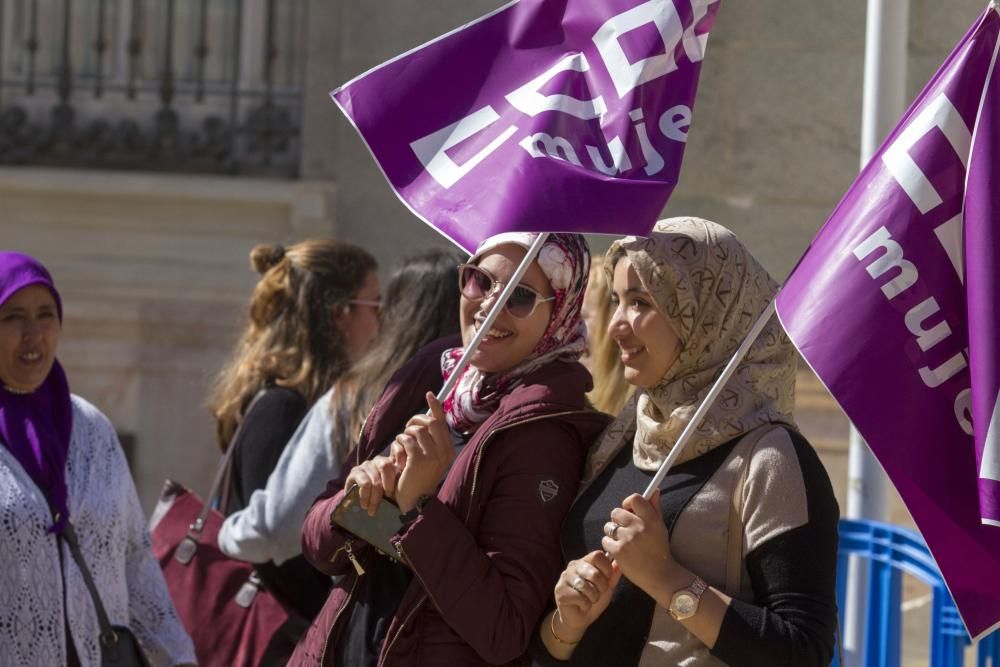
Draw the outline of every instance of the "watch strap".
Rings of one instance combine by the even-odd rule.
[[[414,522],[422,512],[425,505],[430,500],[431,496],[427,495],[421,495],[417,500],[413,508],[406,512],[400,513],[399,518],[401,522],[404,526],[408,525]]]
[[[671,617],[679,621],[689,618],[696,614],[699,606],[701,598],[709,586],[707,582],[699,576],[695,575],[693,581],[687,586],[676,591],[671,598],[671,602],[667,610]],[[675,606],[678,599],[682,594],[686,594],[694,598],[695,604],[694,609],[689,613],[682,614]]]

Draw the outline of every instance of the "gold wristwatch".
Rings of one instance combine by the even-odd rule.
[[[689,586],[674,593],[671,599],[668,612],[675,620],[681,621],[692,617],[697,613],[701,597],[708,587],[708,584],[701,578],[696,576]]]

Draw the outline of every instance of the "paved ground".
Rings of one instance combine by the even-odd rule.
[[[803,432],[817,450],[830,476],[842,514],[846,510],[849,422],[830,395],[807,367],[800,370],[797,381],[796,418]],[[918,581],[904,575],[903,608],[903,666],[910,667],[928,664],[928,634],[930,604],[929,589]],[[889,486],[889,521],[915,529],[913,521],[895,490]],[[975,665],[971,650],[967,651],[966,665]]]

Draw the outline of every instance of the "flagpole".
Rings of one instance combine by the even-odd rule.
[[[909,0],[868,0],[867,13],[861,148],[861,169],[866,166],[883,140],[895,125],[905,109],[907,52],[909,29]],[[850,517],[887,521],[887,481],[885,473],[858,431],[852,424],[849,439],[847,501],[846,515]],[[848,570],[843,644],[845,665],[852,667],[862,664],[865,626],[865,607],[867,599],[868,571],[856,558],[852,558]]]
[[[659,486],[666,474],[691,440],[694,433],[723,388],[775,312],[775,301],[772,301],[763,311],[700,405],[697,410],[683,430],[677,441],[642,495],[648,500]]]
[[[865,167],[905,110],[905,81],[909,9],[909,0],[869,0],[868,6],[864,87],[862,117],[861,168]],[[855,427],[851,424],[850,435],[848,481],[846,515],[851,518],[886,520],[887,481],[884,472]]]
[[[529,248],[525,256],[500,293],[489,313],[471,341],[466,346],[462,356],[457,365],[437,395],[438,401],[443,401],[450,393],[464,370],[469,364],[472,355],[476,350],[490,329],[533,261],[537,256],[548,237],[549,233],[540,233]]]

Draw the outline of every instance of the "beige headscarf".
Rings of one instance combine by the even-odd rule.
[[[590,482],[632,436],[634,465],[644,470],[656,470],[666,457],[712,385],[778,289],[777,284],[730,230],[707,220],[685,217],[660,220],[648,238],[627,237],[614,243],[608,251],[606,266],[612,267],[613,256],[626,253],[643,285],[678,334],[682,345],[679,357],[658,385],[636,394],[591,450],[586,479]],[[792,426],[795,374],[795,350],[776,317],[772,318],[726,385],[677,462],[688,461],[766,422],[781,422]]]

